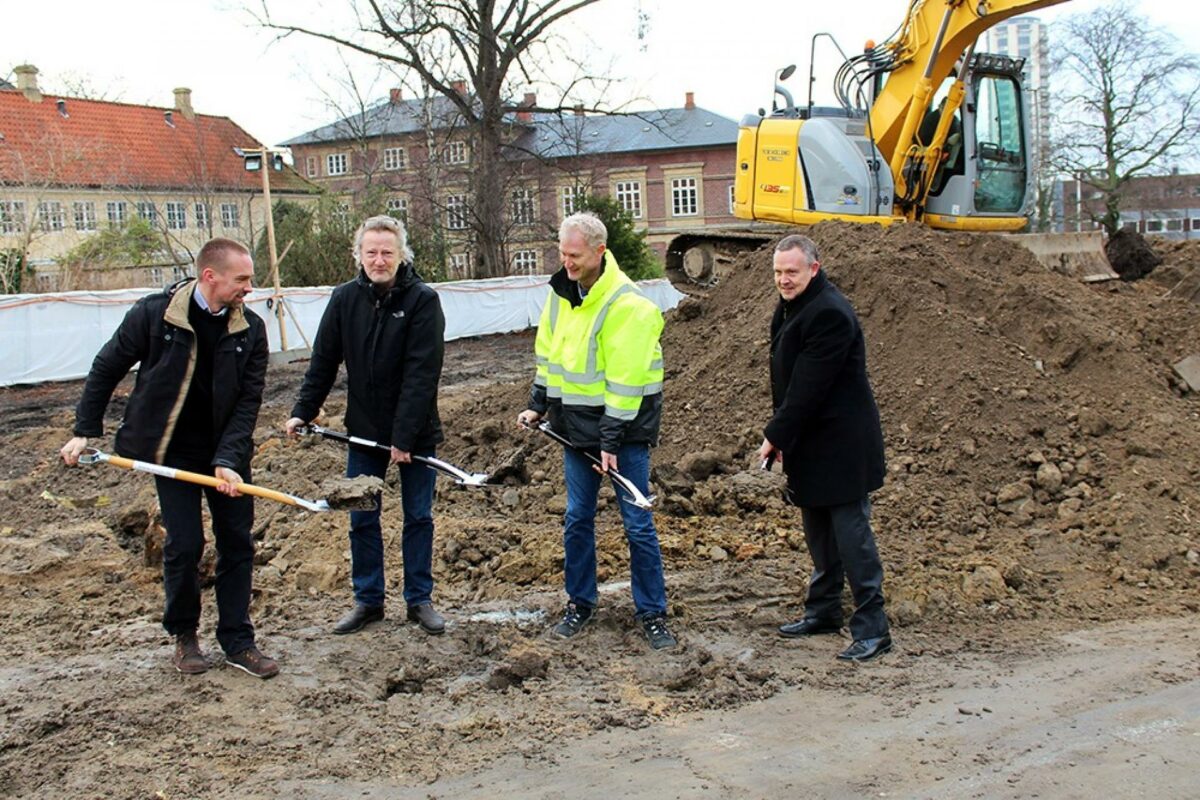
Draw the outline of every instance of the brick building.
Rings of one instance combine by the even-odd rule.
[[[199,245],[216,234],[253,244],[262,214],[260,175],[246,172],[240,148],[262,146],[229,118],[195,113],[188,88],[176,89],[170,108],[44,95],[38,88],[35,66],[16,67],[17,86],[0,90],[0,252],[18,253],[33,270],[33,286],[23,285],[23,291],[160,286],[188,273]],[[79,271],[65,269],[60,258],[78,244],[109,226],[120,226],[137,217],[150,221],[162,238],[162,248],[155,264]],[[282,196],[307,197],[316,189],[290,168],[272,174],[272,191]]]
[[[1200,239],[1200,174],[1175,174],[1134,178],[1125,193],[1120,211],[1122,227],[1149,235],[1156,235],[1174,239]],[[1063,227],[1066,231],[1089,230],[1098,227],[1091,219],[1104,213],[1104,195],[1087,184],[1072,180],[1064,182],[1062,195]]]
[[[738,124],[696,106],[690,91],[683,107],[623,115],[518,111],[506,118],[507,204],[505,255],[512,273],[538,274],[557,270],[556,229],[584,193],[611,196],[619,202],[648,234],[648,241],[661,257],[670,238],[686,228],[734,222],[731,200]],[[448,274],[452,277],[467,277],[472,263],[469,194],[472,146],[455,108],[446,98],[405,99],[394,89],[388,99],[356,114],[288,140],[298,170],[309,179],[336,194],[347,196],[372,188],[386,193],[388,210],[418,226],[435,224],[447,237]],[[536,107],[536,97],[526,94],[521,108]]]

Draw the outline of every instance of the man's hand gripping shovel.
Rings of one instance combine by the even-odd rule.
[[[470,487],[482,487],[488,485],[489,475],[485,473],[470,473],[455,465],[437,458],[412,454],[412,460],[423,464],[454,479],[459,484]],[[314,424],[310,424],[296,428],[296,433],[303,435],[316,435],[346,444],[353,444],[390,453],[392,447],[377,442],[360,438],[342,432],[334,431]]]
[[[656,498],[652,495],[648,497],[634,484],[614,469],[609,469],[602,474],[607,474],[626,494],[620,498],[624,501],[643,509],[651,509]],[[544,421],[536,426],[521,422],[522,426],[530,430],[536,429],[557,442],[585,456],[598,467],[602,466],[601,460],[585,449],[577,446],[551,428],[548,421]]]

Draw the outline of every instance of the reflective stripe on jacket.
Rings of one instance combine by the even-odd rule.
[[[581,301],[577,283],[567,279],[564,269],[551,278],[552,291],[543,308],[535,343],[537,364],[531,407],[541,413],[549,411],[552,425],[578,445],[614,452],[624,443],[656,443],[661,415],[663,364],[660,337],[664,325],[661,312],[620,269],[610,251],[605,253],[601,275]]]

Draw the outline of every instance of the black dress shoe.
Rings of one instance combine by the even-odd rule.
[[[891,650],[892,642],[889,634],[881,637],[864,639],[855,641],[843,651],[837,655],[837,659],[846,661],[863,662],[871,660]]]
[[[431,603],[422,604],[408,607],[407,614],[408,620],[417,622],[423,631],[431,635],[441,635],[445,629],[445,620],[433,607]]]
[[[338,620],[333,629],[334,634],[348,634],[361,630],[366,624],[384,619],[384,610],[382,606],[368,606],[357,603],[352,610]]]
[[[805,617],[797,621],[783,625],[778,628],[779,635],[785,638],[794,638],[811,635],[827,633],[837,633],[841,627],[841,622]]]

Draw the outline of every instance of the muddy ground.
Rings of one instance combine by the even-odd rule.
[[[210,797],[491,796],[493,784],[523,797],[598,796],[632,779],[639,796],[785,796],[809,786],[820,796],[942,796],[1084,796],[1088,788],[1020,787],[1022,773],[1086,763],[1075,748],[1057,748],[1049,759],[991,740],[958,747],[932,734],[908,749],[871,737],[861,776],[830,762],[837,743],[862,745],[863,725],[913,736],[916,728],[1002,718],[1015,737],[1066,734],[1072,715],[1015,713],[1021,700],[1082,715],[1089,704],[1086,669],[1115,669],[1091,683],[1114,710],[1174,687],[1170,736],[1142,738],[1129,758],[1156,759],[1159,797],[1190,797],[1171,767],[1181,737],[1199,734],[1196,610],[1200,609],[1200,403],[1170,367],[1200,349],[1200,307],[1186,289],[1200,269],[1194,248],[1175,248],[1146,280],[1087,285],[1044,271],[1018,246],[997,237],[937,234],[916,228],[860,230],[837,224],[811,228],[827,270],[861,313],[888,446],[889,480],[873,501],[897,650],[877,663],[856,668],[832,660],[843,640],[783,641],[772,630],[799,612],[808,564],[797,514],[780,500],[780,475],[761,473],[751,458],[769,409],[766,330],[773,301],[768,252],[744,255],[718,285],[667,316],[664,431],[653,478],[678,651],[651,654],[631,619],[627,559],[612,491],[601,499],[599,572],[605,589],[597,623],[568,647],[543,636],[561,605],[561,457],[551,443],[514,427],[532,366],[529,334],[451,343],[440,402],[448,438],[440,456],[497,477],[497,487],[472,491],[439,480],[434,598],[450,619],[446,635],[432,639],[404,621],[400,602],[384,622],[349,638],[330,636],[327,628],[350,604],[345,517],[258,503],[254,616],[264,650],[280,658],[284,673],[266,684],[220,665],[201,677],[180,677],[169,668],[154,543],[159,532],[150,479],[105,466],[69,470],[58,463],[79,384],[0,389],[0,603],[0,720],[0,795],[20,797]],[[344,452],[331,441],[285,441],[279,434],[304,368],[273,367],[256,437],[255,482],[311,498],[344,467]],[[393,486],[384,491],[390,593],[400,598],[399,503]],[[326,425],[337,429],[345,402],[339,385],[327,405]],[[802,724],[806,740],[771,737],[782,719]],[[742,727],[734,747],[717,746],[730,719]],[[739,747],[761,748],[770,770],[748,755],[728,758]],[[697,784],[665,767],[681,759]],[[213,650],[210,606],[200,630]],[[109,411],[119,421],[125,383]],[[986,701],[989,675],[1004,684]]]

